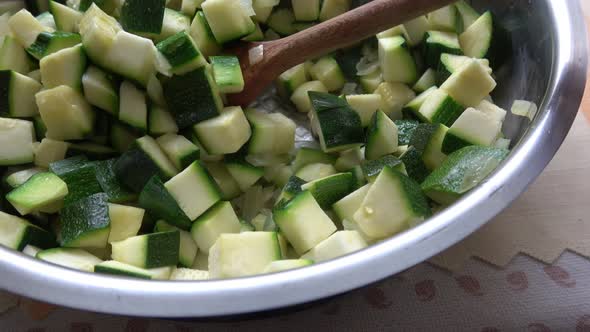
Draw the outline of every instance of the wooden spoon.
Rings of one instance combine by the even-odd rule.
[[[281,74],[288,69],[299,64],[365,39],[399,24],[454,2],[454,0],[375,0],[369,3],[330,20],[285,38],[273,41],[265,42],[241,43],[228,51],[239,57],[245,83],[245,89],[240,93],[227,95],[229,105],[247,106],[252,102]],[[259,46],[263,46],[263,58],[254,64],[250,63],[249,54],[250,50]]]

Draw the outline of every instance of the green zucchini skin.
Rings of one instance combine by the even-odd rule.
[[[123,28],[127,31],[137,33],[147,33],[160,34],[162,30],[166,0],[126,0],[121,9],[121,21]]]
[[[185,230],[189,230],[192,225],[192,222],[181,209],[175,199],[171,196],[158,176],[152,176],[146,184],[139,196],[139,205],[147,211],[152,216],[158,219],[162,219],[179,228]]]

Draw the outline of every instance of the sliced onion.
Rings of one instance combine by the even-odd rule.
[[[340,94],[343,95],[348,95],[355,94],[358,86],[358,85],[359,84],[347,82],[342,89]]]
[[[261,61],[264,57],[264,50],[263,45],[259,45],[259,46],[254,47],[249,50],[249,59],[250,65],[253,65]]]
[[[379,70],[379,65],[380,67],[378,60],[377,61],[369,62],[367,58],[363,57],[356,66],[358,76],[366,76],[371,74]]]

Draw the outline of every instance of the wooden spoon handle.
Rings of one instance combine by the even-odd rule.
[[[280,40],[276,41],[276,51],[280,54],[275,54],[280,60],[282,68],[290,68],[298,64],[347,46],[353,43],[367,38],[394,26],[454,2],[454,0],[375,0],[335,18]]]

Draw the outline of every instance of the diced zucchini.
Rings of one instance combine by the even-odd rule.
[[[114,64],[108,63],[106,55],[111,49],[118,33],[123,29],[115,19],[104,12],[97,6],[94,3],[85,13],[79,24],[79,30],[85,50],[92,61],[97,64],[110,69]]]
[[[326,93],[313,92],[309,92],[314,114],[319,124],[318,128],[319,130],[320,143],[324,152],[337,152],[349,149],[360,144],[364,141],[361,121],[359,116],[348,104],[345,100]]]
[[[239,233],[241,228],[241,224],[230,203],[221,201],[201,215],[194,223],[191,229],[191,233],[194,240],[197,244],[200,250],[209,253],[211,248],[222,234],[233,233]]]
[[[380,110],[387,114],[391,118],[395,120],[402,118],[402,109],[406,104],[416,97],[416,93],[406,85],[401,83],[396,83],[382,82],[373,93],[381,95],[382,99],[382,103]]]
[[[442,31],[456,32],[457,24],[459,18],[457,8],[453,5],[449,5],[439,9],[428,14],[428,20],[432,29]]]
[[[231,175],[228,170],[223,163],[219,162],[208,162],[203,164],[213,178],[217,184],[222,194],[222,198],[225,200],[230,200],[235,198],[239,196],[241,192],[239,185]]]
[[[167,134],[158,138],[157,141],[160,147],[172,162],[177,169],[183,169],[187,167],[199,158],[199,148],[183,136],[172,134]]]
[[[163,220],[159,220],[156,224],[154,228],[154,232],[179,231],[180,235],[179,256],[179,265],[186,267],[191,267],[194,261],[198,251],[197,245],[193,239],[191,233],[187,231],[182,230],[168,223]]]
[[[35,168],[30,168],[15,172],[11,174],[7,174],[4,179],[4,181],[9,187],[14,189],[23,184],[28,180],[34,175],[46,171],[42,168],[34,167]]]
[[[460,116],[464,109],[464,107],[460,104],[444,90],[440,89],[433,90],[435,91],[426,92],[426,99],[424,100],[419,108],[410,108],[418,118],[425,122],[432,123],[439,123],[447,125],[452,125],[459,116]]]
[[[277,81],[277,87],[281,95],[287,98],[291,96],[298,87],[305,83],[309,81],[309,76],[306,69],[306,65],[303,63],[292,68],[286,71],[280,75]]]
[[[234,40],[238,40],[254,31],[255,27],[254,23],[241,5],[239,0],[208,0],[201,5],[203,11],[217,42],[221,44]]]
[[[332,205],[353,191],[354,187],[354,178],[352,173],[340,173],[338,174],[332,175],[312,181],[301,186],[301,189],[311,192],[311,193],[321,208],[325,210],[330,209]]]
[[[114,72],[137,82],[144,86],[146,86],[152,76],[156,71],[156,50],[151,40],[134,35],[123,31],[119,31],[113,41],[110,50],[106,55],[107,68]]]
[[[294,25],[295,21],[295,17],[293,11],[288,8],[280,8],[272,11],[266,23],[270,28],[281,36],[288,36],[297,32]]]
[[[194,280],[205,280],[209,279],[209,272],[207,271],[191,269],[183,268],[175,268],[170,276],[170,280],[187,280],[185,281]]]
[[[423,74],[412,88],[412,89],[418,93],[421,93],[426,91],[431,88],[436,86],[436,72],[433,68],[429,68]]]
[[[276,260],[280,260],[282,256],[278,239],[278,234],[275,232],[248,232],[237,234],[222,234],[211,249],[209,256],[209,271],[211,279],[222,278],[242,277],[262,273],[268,264]]]
[[[50,163],[61,160],[65,159],[67,150],[68,152],[69,143],[61,141],[51,140],[53,139],[44,138],[35,152],[35,158],[34,162],[36,166],[47,168],[49,167]]]
[[[323,211],[309,191],[304,191],[296,196],[289,202],[278,206],[274,208],[273,213],[274,220],[280,228],[282,233],[300,255],[306,252],[327,238],[336,231],[336,227],[332,221]]]
[[[425,40],[423,48],[423,53],[426,65],[431,68],[438,68],[441,60],[441,54],[451,54],[460,55],[463,53],[460,46],[458,36],[457,34],[449,32],[433,31],[428,31],[425,36]]]
[[[112,258],[117,261],[138,267],[149,269],[177,265],[179,257],[180,235],[179,231],[170,231],[143,235],[132,237],[122,241],[112,243]]]
[[[334,212],[341,222],[345,220],[349,221],[354,222],[354,215],[360,207],[370,188],[371,184],[367,184],[334,203],[332,208]]]
[[[396,157],[392,155],[387,155],[383,157],[375,160],[364,161],[361,165],[361,169],[367,182],[371,183],[375,181],[378,176],[386,166],[390,168],[401,173],[406,173],[405,165],[401,160]]]
[[[65,32],[74,33],[78,32],[80,22],[84,14],[79,11],[62,4],[56,1],[49,1],[49,7],[52,14],[53,14],[57,30]]]
[[[200,52],[196,43],[186,30],[169,37],[156,45],[157,49],[164,57],[170,66],[173,74],[181,75],[189,72],[193,70],[207,65],[207,62],[205,58]]]
[[[38,114],[38,109],[35,100],[35,94],[40,91],[42,87],[41,84],[33,79],[18,73],[19,72],[8,70],[0,70],[0,115],[5,115],[11,117],[32,117]],[[15,141],[14,143],[19,143]]]
[[[204,55],[208,57],[212,55],[218,54],[221,50],[221,46],[216,40],[204,14],[202,11],[198,11],[195,16],[192,22],[190,29],[190,33],[193,38],[197,44],[199,49]]]
[[[315,164],[310,164],[303,167],[298,171],[297,171],[295,175],[306,182],[312,181],[332,175],[339,173],[332,164],[314,163]]]
[[[95,163],[96,178],[101,188],[108,196],[109,203],[121,203],[131,201],[135,199],[136,195],[125,188],[124,188],[122,184],[117,178],[114,171],[114,166],[116,162],[116,158]]]
[[[199,122],[214,118],[218,116],[223,108],[223,103],[220,96],[211,73],[207,67],[202,67],[191,72],[181,75],[176,75],[164,83],[164,95],[170,110],[174,115],[179,128],[182,129],[195,125]]]
[[[319,19],[323,22],[342,14],[350,10],[351,6],[350,0],[324,0],[321,5],[321,9]]]
[[[400,156],[400,158],[404,164],[409,177],[418,183],[422,183],[430,173],[430,170],[426,166],[422,157],[422,152],[417,150],[414,146],[409,146],[407,150]]]
[[[411,118],[414,117],[419,117],[414,114],[419,113],[420,109],[424,103],[429,97],[433,92],[438,89],[434,86],[421,93],[407,104],[405,106],[402,111],[405,117]]]
[[[144,33],[161,34],[164,16],[165,0],[125,0],[122,6],[120,20],[122,25],[125,30],[134,33]]]
[[[106,248],[110,230],[109,206],[107,202],[108,198],[105,193],[99,193],[79,200],[64,207],[61,211],[60,218],[61,222],[60,243],[62,247],[89,248]]]
[[[253,0],[252,4],[256,15],[255,15],[254,19],[260,23],[266,23],[274,7],[279,4],[280,1],[272,0],[267,1],[263,0]]]
[[[259,23],[256,22],[255,25],[255,30],[250,34],[241,39],[243,40],[241,41],[247,41],[252,42],[263,41],[264,39],[264,34],[261,28]]]
[[[278,155],[290,152],[294,147],[296,125],[292,120],[280,113],[266,114],[259,112],[254,109],[246,109],[245,113],[252,129],[252,133],[248,148],[249,154],[274,154]]]
[[[15,38],[9,35],[0,37],[0,70],[12,70],[21,74],[27,74],[32,68],[32,64],[25,50]]]
[[[538,106],[536,104],[529,101],[523,100],[515,100],[512,105],[511,108],[511,113],[518,116],[526,117],[531,121],[533,120],[538,110]]]
[[[393,37],[407,34],[403,25],[399,25],[397,26],[396,26],[381,32],[376,35],[377,39],[384,38]]]
[[[293,11],[296,21],[301,22],[311,22],[319,20],[321,5],[322,0],[302,0],[300,1],[296,1],[292,2]]]
[[[512,43],[510,35],[504,28],[499,25],[492,13],[488,11],[482,15],[461,34],[460,39],[461,46],[466,55],[475,58],[487,58],[490,62],[492,68],[499,68],[508,58],[512,52]]]
[[[476,186],[495,170],[498,165],[507,157],[509,150],[501,149],[491,147],[475,146],[469,146],[455,152],[450,155],[439,168],[434,171],[421,185],[422,189],[427,196],[438,203],[448,205],[453,203],[466,193]]]
[[[279,196],[276,201],[278,205],[279,203],[289,201],[296,195],[302,191],[301,186],[307,182],[296,176],[291,176],[283,188]]]
[[[244,81],[240,65],[239,60],[236,56],[212,56],[210,59],[214,78],[217,86],[221,93],[236,93],[241,92],[244,88]]]
[[[181,12],[182,12],[190,17],[194,17],[197,11],[197,9],[200,9],[202,4],[205,0],[182,0],[181,7]]]
[[[137,267],[127,264],[115,261],[105,261],[94,266],[94,272],[104,274],[114,275],[128,277],[143,279],[152,279],[152,275],[149,270]]]
[[[132,146],[135,141],[139,136],[129,128],[122,124],[117,122],[113,122],[110,131],[110,135],[109,140],[111,144],[118,152],[123,153],[128,151]]]
[[[376,112],[374,115],[367,133],[367,141],[365,149],[365,156],[367,160],[374,160],[397,151],[398,145],[398,130],[395,124],[386,114],[381,111]]]
[[[442,151],[447,154],[451,153],[469,145],[492,146],[501,134],[502,123],[482,112],[473,108],[469,108],[459,117],[451,127],[446,135],[442,144]]]
[[[166,188],[190,220],[194,220],[201,215],[208,209],[221,199],[221,195],[218,187],[205,168],[198,162],[194,162],[182,172],[164,184]]]
[[[33,124],[31,121],[4,118],[0,118],[0,166],[10,166],[30,163],[34,161],[33,144],[32,144],[35,140],[35,134]]]
[[[269,263],[264,270],[263,273],[273,273],[291,270],[301,268],[312,265],[314,262],[308,259],[291,259],[289,260],[280,260]]]
[[[11,17],[8,22],[12,33],[16,40],[26,49],[30,47],[36,41],[39,34],[43,32],[48,32],[52,30],[43,26],[30,12],[25,9],[22,9]]]
[[[426,16],[421,16],[411,20],[404,23],[403,25],[406,32],[405,36],[409,45],[413,47],[421,43],[423,40],[425,33],[429,30],[433,30],[430,23]]]
[[[66,155],[67,157],[79,155],[85,155],[93,160],[105,160],[114,157],[118,155],[117,151],[107,146],[100,144],[92,142],[79,142],[81,143],[70,144]]]
[[[64,205],[67,205],[95,194],[102,192],[102,188],[96,178],[96,169],[94,163],[87,161],[85,157],[75,157],[56,162],[50,164],[49,169],[67,183],[68,189],[68,194],[64,200]]]
[[[442,84],[455,72],[472,59],[472,58],[466,56],[451,54],[444,53],[440,55],[440,60],[439,65],[437,69],[437,83]],[[492,70],[489,65],[489,61],[486,59],[476,59],[480,64],[485,67],[486,71],[491,74]]]
[[[135,192],[140,192],[149,179],[154,175],[160,176],[162,180],[167,180],[175,176],[178,172],[172,163],[167,158],[160,148],[155,140],[149,136],[145,136],[135,141],[135,147],[123,154],[115,164],[114,169],[116,175],[119,181]]]
[[[264,171],[261,167],[256,167],[245,161],[229,161],[225,163],[226,168],[238,185],[241,191],[244,192],[254,185],[264,175]]]
[[[360,148],[361,147],[357,147],[352,149],[341,152],[338,158],[334,164],[334,167],[339,171],[349,171],[357,166],[359,166],[364,159],[364,155]]]
[[[146,89],[147,93],[149,97],[153,103],[153,105],[163,107],[167,107],[165,99],[162,85],[160,81],[156,75],[153,75],[148,82]]]
[[[36,94],[36,101],[43,121],[47,128],[46,137],[58,140],[72,140],[83,139],[91,134],[93,130],[95,115],[91,107],[81,94],[77,91],[70,87],[62,85],[51,89],[44,90]]]
[[[151,105],[149,112],[148,127],[149,125],[149,134],[157,136],[165,134],[174,134],[179,131],[178,127],[172,115],[165,109],[161,107],[155,105]]]
[[[108,203],[108,213],[110,220],[110,232],[108,238],[108,243],[118,242],[137,235],[141,227],[145,212],[144,209],[123,205]]]
[[[87,60],[86,55],[81,44],[78,44],[77,46],[66,48],[46,56],[41,59],[40,66],[42,81],[44,88],[49,89],[63,85],[66,85],[76,90],[82,91],[82,77],[86,69]]]
[[[381,83],[383,83],[383,78],[380,70],[377,70],[370,74],[363,76],[361,76],[359,80],[364,92],[367,93],[374,93]]]
[[[294,172],[296,172],[305,166],[316,163],[333,164],[336,162],[336,157],[331,155],[327,154],[320,150],[310,148],[302,147],[297,152],[295,159],[292,164]]]
[[[94,272],[94,267],[102,262],[102,260],[86,251],[81,249],[65,248],[55,248],[41,251],[35,256],[39,259],[53,264],[58,265],[72,269],[90,272]]]
[[[468,107],[475,107],[492,91],[496,88],[496,83],[486,68],[475,59],[471,59],[457,71],[451,75],[447,81],[441,86],[441,90],[443,90],[459,103]]]
[[[400,36],[384,38],[378,40],[379,46],[379,60],[382,72],[383,78],[386,82],[395,82],[411,84],[416,82],[418,76],[416,64],[404,38]]]
[[[109,112],[114,115],[118,115],[119,107],[119,97],[113,77],[97,67],[90,65],[82,77],[82,83],[85,97],[91,105],[101,108],[101,109]]]
[[[65,1],[70,5],[75,8],[78,6],[77,9],[83,12],[89,9],[92,4],[99,6],[103,10],[110,15],[115,14],[115,11],[118,10],[120,11],[122,5],[123,5],[122,1],[112,0],[75,0],[73,1]]]
[[[171,8],[165,8],[164,12],[164,16],[163,20],[161,33],[156,35],[152,34],[146,34],[146,36],[151,38],[155,40],[156,42],[160,42],[182,31],[189,31],[191,22],[191,18],[183,13]]]
[[[249,123],[240,106],[235,107],[229,107],[224,109],[219,116],[199,123],[194,126],[194,131],[197,137],[208,153],[217,154],[229,154],[237,152],[250,138],[252,133]]]
[[[81,40],[80,35],[74,33],[60,32],[41,32],[34,43],[27,48],[27,52],[37,59],[40,59],[64,49],[80,44]]]
[[[187,217],[174,198],[168,191],[158,176],[153,176],[146,184],[139,196],[139,205],[147,211],[152,216],[158,219],[162,219],[184,230],[189,230],[192,224],[192,220]]]
[[[443,151],[443,142],[448,132],[449,128],[441,124],[436,124],[430,125],[426,124],[422,124],[417,127],[410,142],[410,144],[423,154],[421,157],[425,167],[430,170],[434,170],[440,166],[447,156]]]
[[[479,17],[479,13],[474,9],[464,0],[460,0],[454,4],[458,11],[460,18],[460,33],[466,30],[475,22],[476,22]]]
[[[296,107],[299,112],[307,113],[307,112],[311,111],[312,107],[309,97],[308,93],[312,91],[317,92],[322,92],[327,93],[328,91],[327,87],[320,81],[310,81],[302,84],[295,89],[290,98],[290,99]]]
[[[327,56],[320,59],[311,67],[310,71],[311,79],[322,82],[328,91],[337,91],[341,90],[345,83],[345,78],[341,68],[336,60],[332,57]]]
[[[119,102],[119,112],[118,117],[120,121],[132,127],[142,133],[147,132],[148,111],[147,106],[147,97],[145,92],[139,89],[135,85],[125,80],[120,87],[119,93],[120,97]]]
[[[503,109],[489,101],[484,99],[476,108],[478,110],[484,113],[493,119],[501,123],[505,120],[507,113],[507,111]]]
[[[355,231],[338,231],[317,245],[304,255],[301,258],[312,260],[315,262],[321,262],[336,258],[355,252],[367,247],[367,244],[359,232]]]
[[[52,234],[32,224],[26,220],[0,211],[0,244],[9,248],[20,251],[24,249],[26,245],[31,245],[43,248],[49,248],[55,245],[55,241]]]
[[[38,212],[44,208],[60,201],[68,194],[68,189],[66,183],[53,173],[43,172],[34,175],[23,184],[6,195],[6,198],[22,216],[33,212]]]
[[[383,103],[382,98],[380,94],[365,94],[363,95],[350,95],[346,96],[346,100],[352,108],[355,111],[360,115],[361,121],[363,127],[368,127],[374,114],[379,110]]]
[[[385,167],[369,190],[359,209],[354,215],[354,219],[364,233],[373,238],[382,238],[396,234],[412,226],[430,216],[431,212],[426,199],[422,193],[419,185],[412,180],[401,173],[396,171],[389,167]],[[395,214],[389,213],[396,210]]]

